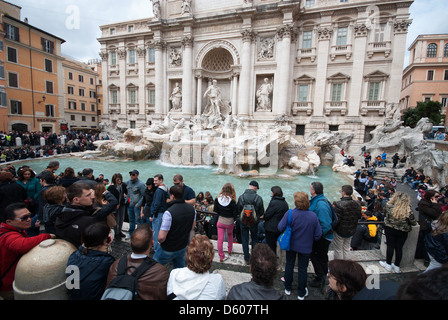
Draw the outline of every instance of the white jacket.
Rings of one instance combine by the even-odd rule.
[[[178,268],[171,271],[167,286],[167,294],[168,296],[173,293],[176,295],[176,300],[224,300],[226,297],[226,285],[221,275],[217,274],[212,274],[208,272],[203,274],[195,273],[186,267],[184,268]]]

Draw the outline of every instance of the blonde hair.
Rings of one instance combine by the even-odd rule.
[[[227,196],[231,197],[236,203],[236,193],[234,187],[231,183],[225,183],[219,195]]]
[[[211,269],[214,256],[214,247],[212,243],[208,237],[203,235],[197,235],[192,238],[190,243],[187,248],[186,257],[186,266],[192,271],[199,274],[203,274]]]
[[[392,197],[388,203],[389,204],[393,205],[392,214],[392,218],[397,219],[403,219],[409,217],[410,213],[410,202],[411,200],[409,195],[405,193],[401,192],[396,192]]]
[[[306,193],[302,192],[297,192],[295,193],[294,194],[294,203],[297,209],[302,210],[308,210],[309,208],[309,201],[308,196]]]
[[[433,233],[433,236],[436,236],[440,234],[447,233],[448,231],[448,210],[446,211],[444,211],[439,217],[437,221],[437,225]]]

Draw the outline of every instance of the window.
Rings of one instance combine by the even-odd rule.
[[[343,84],[341,83],[334,83],[332,86],[332,92],[331,101],[333,102],[337,102],[342,101],[342,88]]]
[[[133,90],[129,90],[129,103],[132,104],[136,104],[136,91],[134,88]]]
[[[10,103],[10,110],[11,114],[22,114],[22,105],[21,101],[11,100]]]
[[[75,121],[76,117],[75,119],[75,115],[71,115],[71,117],[70,115],[71,121]]]
[[[445,43],[444,52],[444,56],[445,58],[448,57],[448,42],[446,45]]]
[[[441,100],[442,107],[447,107],[447,102],[448,98],[446,97],[442,97]]]
[[[447,81],[448,81],[448,70],[445,70],[444,73],[444,80]]]
[[[71,72],[69,72],[68,75],[69,80],[73,80],[73,73]]]
[[[128,32],[134,32],[134,27],[135,26],[132,25],[128,26]]]
[[[348,2],[348,0],[340,0],[340,3],[344,3]]]
[[[154,89],[150,89],[149,92],[149,104],[154,105],[155,103],[155,91]]]
[[[83,75],[79,75],[78,78],[79,82],[84,82],[84,76]]]
[[[18,74],[14,73],[8,72],[8,83],[9,87],[17,88],[19,87],[18,82]]]
[[[381,82],[371,82],[369,86],[369,95],[368,100],[371,101],[379,101],[380,99],[380,94]]]
[[[434,80],[434,70],[428,70],[427,76],[427,80],[430,81]]]
[[[136,122],[134,121],[130,121],[130,127],[131,129],[135,129],[136,127]]]
[[[45,71],[52,73],[53,71],[53,61],[49,59],[45,59]]]
[[[67,89],[67,93],[71,95],[74,95],[74,87],[70,86],[68,86]]]
[[[85,89],[80,88],[79,91],[79,96],[84,96],[85,95],[84,90]]]
[[[314,6],[315,2],[315,0],[306,0],[305,6],[308,7]]]
[[[69,109],[72,110],[76,110],[77,108],[77,106],[76,101],[69,101]]]
[[[305,31],[303,32],[302,49],[310,49],[312,46],[312,39],[313,31]]]
[[[129,50],[129,64],[135,64],[136,62],[135,50],[131,49],[133,50]]]
[[[90,78],[90,85],[94,85],[94,79],[92,78]]]
[[[329,131],[334,132],[340,131],[339,130],[339,125],[329,125]]]
[[[86,104],[83,102],[80,103],[81,107],[81,110],[84,111],[86,110]]]
[[[0,40],[0,51],[3,51],[4,49],[4,44],[2,40]]]
[[[44,38],[41,38],[41,42],[43,49],[43,51],[53,54],[54,52],[54,42]]]
[[[386,27],[386,23],[381,23],[383,24],[379,24],[378,26],[375,30],[375,41],[376,43],[380,42],[384,42],[385,31]]]
[[[305,125],[296,125],[296,135],[301,136],[305,135]]]
[[[0,61],[0,79],[5,79],[5,72],[4,63]]]
[[[19,28],[5,23],[4,26],[6,34],[5,38],[12,40],[20,42],[19,32]]]
[[[7,96],[5,91],[4,88],[0,88],[0,105],[6,107],[7,107]]]
[[[338,28],[337,37],[337,45],[346,45],[347,43],[347,41],[348,27],[340,27],[342,28]]]
[[[301,102],[307,102],[308,100],[308,85],[300,85],[299,88],[299,94],[298,101]]]
[[[115,51],[114,51],[110,53],[111,66],[116,66],[117,64],[117,56]]]
[[[86,120],[86,116],[82,116],[82,119],[81,119],[84,123]]]
[[[111,28],[110,31],[110,35],[115,35],[116,33],[116,29],[115,28]]]
[[[428,45],[427,50],[427,57],[429,58],[433,58],[437,57],[437,45],[433,43],[432,43]]]
[[[111,91],[111,100],[112,104],[117,104],[118,102],[118,91],[114,90],[115,91]]]
[[[96,105],[95,104],[91,104],[91,111],[94,112],[96,111]]]
[[[55,117],[55,113],[54,112],[55,110],[54,105],[46,105],[45,108],[45,113],[46,117]]]
[[[94,91],[90,91],[90,98],[96,98],[96,92]]]
[[[16,48],[8,47],[7,54],[7,60],[10,62],[16,63],[18,62],[17,57],[17,50]]]
[[[92,117],[92,122],[96,122],[96,117]]]
[[[46,92],[50,94],[53,94],[54,93],[53,88],[53,82],[51,81],[46,81]]]
[[[155,48],[150,48],[149,51],[149,63],[155,63]]]

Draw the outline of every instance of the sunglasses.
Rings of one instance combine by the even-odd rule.
[[[19,220],[23,222],[24,222],[31,218],[31,215],[25,215],[19,218],[15,218],[15,220]]]

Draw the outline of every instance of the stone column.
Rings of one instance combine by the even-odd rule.
[[[368,30],[365,24],[358,24],[354,26],[355,35],[355,39],[354,44],[352,50],[354,52],[353,57],[353,69],[350,86],[350,96],[347,116],[359,116],[360,105],[362,104],[363,81],[365,58],[365,49],[367,45],[367,40]]]
[[[155,50],[155,91],[155,115],[159,117],[163,115],[164,105],[164,101],[163,101],[165,89],[164,91],[164,65],[163,54],[164,44],[161,40],[157,40],[154,42]]]
[[[196,75],[197,81],[197,102],[196,111],[196,115],[201,115],[202,111],[202,97],[203,93],[202,92],[202,75],[198,74]]]
[[[108,68],[108,62],[109,54],[110,53],[105,50],[100,52],[100,56],[102,60],[102,79],[103,101],[103,108],[102,115],[101,117],[103,121],[107,120],[110,118],[109,113],[109,97],[110,91],[109,93]]]
[[[325,100],[326,98],[325,91],[327,80],[327,74],[328,58],[330,47],[330,41],[334,30],[330,27],[319,27],[317,31],[318,35],[318,47],[317,68],[316,85],[315,90],[313,112],[313,117],[323,117],[324,113]]]
[[[399,103],[401,91],[402,78],[402,74],[404,63],[404,59],[406,48],[406,44],[408,29],[411,23],[411,20],[404,19],[395,21],[394,26],[394,37],[392,51],[392,67],[390,73],[389,91],[388,98],[388,103]]]
[[[141,119],[145,119],[146,111],[145,88],[145,62],[146,50],[142,41],[139,46],[136,48],[136,52],[138,61],[138,75],[139,79],[138,84],[139,82],[138,93],[138,99],[137,99],[139,106],[139,118]]]
[[[127,99],[126,76],[126,67],[127,63],[126,58],[127,54],[126,49],[123,44],[117,51],[117,55],[119,60],[119,86],[120,90],[119,92],[120,114],[120,118],[122,119],[126,119],[127,117]]]
[[[238,73],[234,73],[233,75],[232,88],[232,97],[231,101],[232,105],[232,115],[236,115],[237,114],[238,106],[237,102],[238,98],[238,78],[239,74]]]
[[[285,114],[289,116],[291,108],[289,101],[289,97],[291,82],[291,39],[293,35],[293,29],[291,25],[286,25],[278,30],[277,33],[278,38],[281,39],[281,48],[277,64],[277,78],[278,88],[274,88],[277,92],[277,109],[277,114],[281,115]]]
[[[186,36],[181,40],[184,48],[183,55],[183,68],[182,91],[182,111],[184,116],[190,116],[193,114],[192,101],[193,76],[192,63],[193,57],[192,52],[193,40],[191,36]]]
[[[242,42],[243,40],[241,59],[241,71],[239,88],[238,111],[238,115],[245,116],[249,115],[250,95],[250,81],[251,67],[250,63],[251,61],[251,42],[253,41],[254,35],[251,29],[245,29],[242,33]]]

